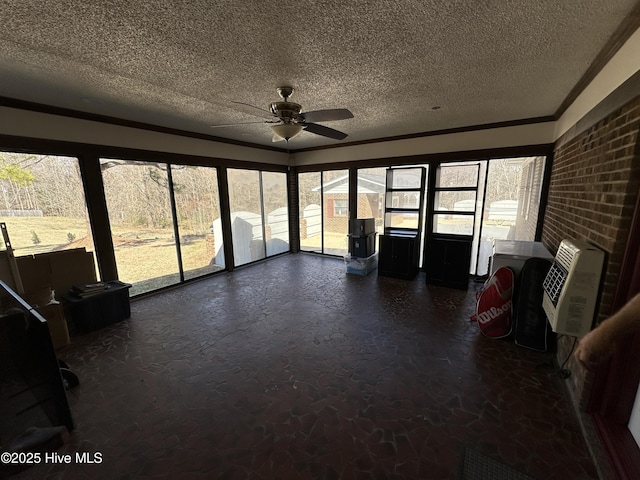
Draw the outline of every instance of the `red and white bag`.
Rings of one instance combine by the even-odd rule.
[[[493,338],[502,338],[510,335],[512,328],[512,301],[514,282],[514,273],[509,267],[500,267],[485,283],[482,290],[478,292],[476,296],[477,300],[475,314],[471,317],[471,321],[476,321],[481,331],[485,336]]]

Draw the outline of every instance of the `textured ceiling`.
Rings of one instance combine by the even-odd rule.
[[[635,8],[636,0],[436,0],[320,1],[281,0],[189,1],[160,0],[5,0],[0,3],[0,96],[253,143],[286,148],[284,143],[272,144],[270,127],[260,124],[215,128],[211,125],[261,120],[232,101],[245,102],[265,109],[278,98],[275,87],[291,84],[296,90],[292,99],[306,110],[349,108],[356,118],[325,123],[350,135],[340,143],[305,131],[290,142],[290,149],[303,148],[553,115],[623,20]]]

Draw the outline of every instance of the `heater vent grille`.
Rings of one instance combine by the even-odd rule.
[[[543,283],[543,308],[554,332],[579,337],[585,335],[591,328],[594,316],[604,258],[604,252],[584,242],[569,240],[563,240],[559,248],[554,261]]]

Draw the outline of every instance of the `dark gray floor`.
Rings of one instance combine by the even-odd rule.
[[[39,465],[18,478],[343,479],[456,479],[465,446],[538,479],[593,479],[598,477],[558,374],[541,366],[552,356],[524,349],[509,341],[483,338],[469,318],[475,306],[474,283],[467,292],[425,285],[423,273],[412,281],[378,277],[376,272],[364,277],[346,274],[343,260],[302,254],[284,256],[133,302],[131,320],[76,338],[61,354],[81,378],[81,385],[69,396],[77,427],[60,453],[100,452],[102,464]]]

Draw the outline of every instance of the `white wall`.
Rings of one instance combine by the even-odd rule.
[[[298,166],[337,162],[428,154],[477,150],[540,144],[549,144],[554,142],[555,121],[535,124],[469,131],[433,136],[428,136],[409,139],[340,147],[327,150],[319,150],[304,152],[292,152],[292,163]]]
[[[627,41],[588,86],[584,90],[556,123],[555,139],[559,138],[582,118],[601,101],[632,76],[640,70],[640,29],[638,29]]]
[[[175,135],[81,119],[5,107],[0,107],[0,133],[2,134],[81,143],[139,149],[172,153],[238,160],[284,165],[289,164],[289,153],[273,151]]]

